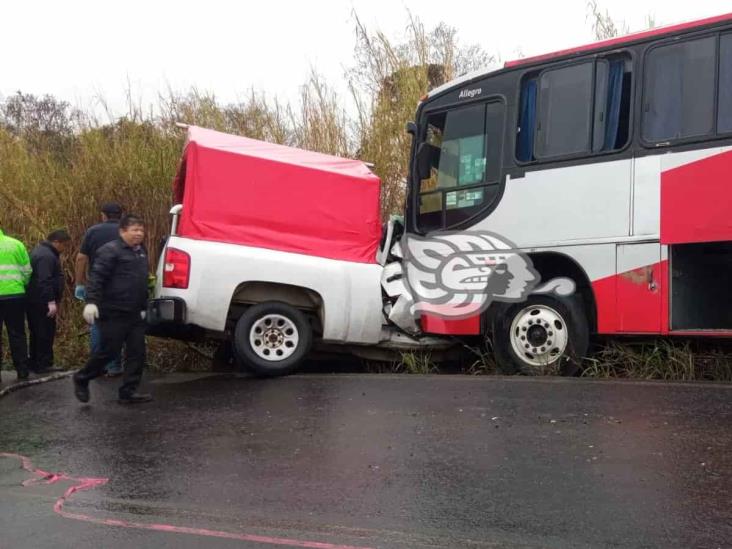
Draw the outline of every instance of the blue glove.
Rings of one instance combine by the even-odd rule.
[[[83,301],[85,301],[86,297],[86,293],[85,286],[83,285],[76,285],[74,293],[74,297],[78,300]]]

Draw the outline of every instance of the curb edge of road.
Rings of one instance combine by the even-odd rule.
[[[75,371],[66,371],[55,373],[42,377],[34,379],[21,381],[0,389],[0,399],[15,391],[28,387],[68,377],[72,375]]]

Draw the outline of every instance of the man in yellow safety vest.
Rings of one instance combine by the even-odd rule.
[[[30,280],[32,271],[29,256],[23,243],[13,238],[5,236],[0,229],[0,334],[4,323],[6,327],[13,362],[19,379],[27,379],[29,374],[28,369],[28,355],[25,325],[26,288]],[[0,348],[0,358],[2,353]]]

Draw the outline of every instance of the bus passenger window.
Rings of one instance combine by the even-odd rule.
[[[521,82],[516,133],[515,154],[518,162],[529,162],[591,152],[596,153],[622,149],[629,141],[632,83],[632,61],[628,54],[615,54],[604,58],[578,64],[532,72],[524,76]]]
[[[650,50],[646,57],[643,108],[642,135],[645,140],[654,143],[691,137],[697,137],[711,134],[714,128],[716,56],[716,37],[708,37],[659,47]]]
[[[592,107],[594,62],[580,64],[546,71],[540,76],[538,86],[538,102],[535,153],[536,158],[554,157],[589,152],[592,122]]]
[[[521,91],[519,111],[519,124],[517,130],[516,155],[517,159],[522,162],[529,162],[534,160],[534,134],[536,122],[536,99],[537,81],[536,77],[531,77],[523,80]]]
[[[732,34],[723,34],[720,38],[719,69],[718,98],[718,129],[719,133],[726,133],[732,131]]]
[[[630,128],[631,65],[629,57],[625,55],[598,60],[596,70],[595,99],[595,114],[593,140],[593,152],[617,150],[623,148],[628,141]]]

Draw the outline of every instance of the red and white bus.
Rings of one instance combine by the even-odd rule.
[[[521,370],[554,361],[547,331],[534,330],[530,345],[521,327],[534,316],[563,324],[569,332],[569,349],[582,356],[587,349],[588,334],[646,334],[732,337],[732,13],[690,23],[660,28],[537,57],[515,60],[495,71],[470,75],[431,91],[419,105],[416,116],[406,221],[407,233],[436,234],[444,230],[483,230],[502,235],[527,254],[544,280],[559,276],[573,278],[578,290],[572,299],[533,294],[525,303],[493,304],[487,314],[453,322],[423,314],[421,329],[430,334],[477,335],[492,329],[498,358],[504,366]]]

